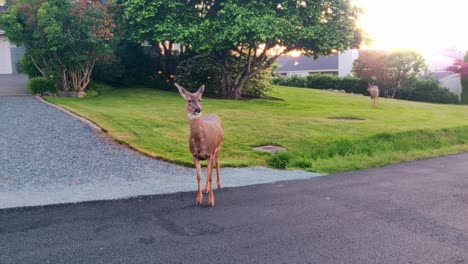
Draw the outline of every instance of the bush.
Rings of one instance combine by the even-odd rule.
[[[286,152],[280,152],[273,155],[269,158],[267,160],[268,165],[274,168],[279,169],[286,169],[288,166],[292,158],[290,154]]]
[[[115,50],[113,54],[106,54],[100,57],[95,66],[92,75],[92,79],[94,82],[105,83],[116,86],[123,86],[146,85],[150,84],[153,85],[158,71],[157,62],[157,57],[154,51],[151,47],[145,47],[138,43],[122,42]]]
[[[29,82],[27,87],[29,91],[33,94],[41,94],[41,95],[48,91],[50,92],[54,92],[54,94],[57,90],[54,81],[50,79],[43,77],[33,77]]]
[[[317,89],[342,89],[349,93],[367,94],[367,82],[355,77],[340,77],[331,75],[321,74],[313,74],[305,77],[294,75],[290,77],[281,77],[273,79],[273,84],[285,86],[300,87],[312,88]]]
[[[440,86],[437,80],[433,79],[425,79],[423,80],[416,80],[414,87],[407,89],[402,89],[397,93],[396,98],[399,99],[403,99],[412,101],[429,102],[433,103],[452,104],[459,104],[459,97],[446,89]]]
[[[268,97],[268,93],[272,90],[271,81],[272,83],[271,72],[267,70],[260,73],[260,74],[246,82],[245,86],[243,88],[243,94],[248,97],[261,98],[266,98]]]
[[[209,53],[203,53],[186,60],[180,62],[177,68],[176,81],[185,87],[194,90],[203,85],[205,85],[205,94],[216,96],[221,96],[222,80],[222,70],[218,67],[213,55]],[[268,93],[271,89],[271,73],[269,70],[265,70],[255,77],[246,82],[243,88],[243,95],[248,97],[263,98],[268,96]]]
[[[195,90],[202,85],[205,85],[205,94],[219,96],[220,92],[219,90],[222,85],[222,81],[221,79],[222,73],[220,68],[216,66],[215,57],[208,53],[204,53],[193,57],[184,61],[180,62],[177,68],[176,81],[186,88]]]
[[[331,89],[329,88],[336,89],[343,89],[343,87],[340,87],[339,79],[341,78],[335,76],[322,74],[314,74],[306,77],[307,81],[306,87],[312,88],[325,89]]]
[[[122,64],[120,58],[113,54],[107,54],[100,57],[96,63],[92,73],[92,80],[95,82],[113,84],[121,84],[125,81],[123,77],[124,77],[124,73],[125,69],[124,65]]]

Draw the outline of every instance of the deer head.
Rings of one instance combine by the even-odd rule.
[[[177,84],[175,84],[180,94],[186,101],[187,102],[186,111],[190,119],[195,118],[197,118],[201,116],[202,108],[202,98],[201,98],[204,91],[204,85],[201,86],[195,93],[191,93],[181,86]]]

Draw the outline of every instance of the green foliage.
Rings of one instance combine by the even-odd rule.
[[[468,105],[468,79],[461,79],[461,81],[462,91],[460,100],[461,104],[465,104]]]
[[[414,85],[415,86],[403,91],[397,98],[409,100],[413,101],[430,102],[434,103],[451,104],[458,104],[459,102],[458,96],[454,94],[446,89],[440,86],[437,80],[431,79],[426,79],[422,80],[417,80]]]
[[[43,94],[46,92],[56,92],[56,87],[54,81],[48,78],[42,77],[35,77],[31,79],[30,79],[27,86],[28,90],[33,94]]]
[[[91,73],[98,55],[104,54],[110,50],[110,45],[114,37],[113,30],[115,26],[113,19],[113,2],[109,1],[103,6],[98,0],[82,0],[74,1],[52,0],[47,1],[41,0],[18,0],[5,14],[0,17],[0,26],[5,29],[7,38],[17,45],[24,45],[27,50],[22,64],[26,72],[31,73],[33,77],[39,75],[49,78],[53,78],[60,86],[61,90],[67,90],[71,87],[76,91],[83,91],[89,83]]]
[[[396,50],[389,53],[382,51],[365,51],[361,53],[360,57],[353,62],[353,71],[354,75],[361,79],[375,84],[379,86],[382,96],[393,98],[395,97],[401,88],[414,86],[413,85],[418,77],[427,70],[424,58],[421,54],[416,51],[410,50]]]
[[[248,82],[269,68],[282,53],[295,49],[300,49],[314,56],[329,54],[334,50],[343,51],[360,43],[360,32],[355,23],[358,13],[349,0],[340,0],[300,1],[290,0],[278,2],[259,0],[252,1],[232,0],[223,1],[217,0],[203,2],[176,0],[128,0],[123,3],[124,13],[122,19],[126,22],[127,34],[130,39],[141,42],[147,41],[159,54],[159,63],[164,74],[173,73],[173,66],[190,56],[189,49],[201,53],[207,52],[216,56],[214,62],[221,70],[222,81],[220,95],[226,98],[239,99],[243,94],[252,93],[252,87],[260,87],[260,85],[249,86]],[[173,43],[180,44],[180,55],[173,47]],[[242,92],[246,84],[248,91]],[[285,50],[278,49],[281,45]]]
[[[177,82],[190,89],[198,89],[201,85],[205,85],[205,94],[209,95],[213,95],[220,96],[220,88],[222,84],[222,73],[220,67],[215,63],[215,58],[212,54],[208,53],[202,53],[184,61],[180,63],[177,69],[176,78],[176,82]]]
[[[259,74],[246,82],[242,92],[244,96],[252,98],[268,98],[269,94],[272,90],[272,75],[270,70],[267,70],[263,71]]]
[[[277,85],[295,87],[307,87],[307,79],[308,78],[297,75],[291,75],[293,76],[285,77],[275,77],[272,81],[273,84]]]
[[[278,169],[286,169],[292,159],[291,154],[286,152],[280,152],[276,154],[267,159],[267,164],[271,167]]]
[[[221,96],[222,90],[222,70],[216,62],[216,59],[214,55],[210,53],[202,53],[180,63],[177,69],[176,80],[178,82],[186,87],[191,87],[192,89],[196,89],[202,85],[205,85],[205,94],[217,96]],[[267,70],[260,73],[260,74],[246,82],[243,92],[243,96],[258,98],[263,98],[268,97],[268,92],[271,91],[271,72]]]
[[[273,83],[279,85],[295,87],[302,87],[318,89],[335,89],[344,90],[348,93],[367,94],[367,84],[366,82],[354,77],[340,77],[332,75],[320,74],[313,74],[305,77],[294,75],[290,77],[280,77],[273,80]]]
[[[113,53],[109,53],[111,54],[106,54],[102,56],[98,59],[93,69],[92,78],[94,82],[102,83],[106,83],[115,85],[119,85],[119,81],[123,79],[125,72],[125,68],[121,61],[119,57]]]

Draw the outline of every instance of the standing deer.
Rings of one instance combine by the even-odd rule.
[[[204,193],[208,193],[208,202],[209,206],[214,206],[215,202],[212,185],[212,177],[213,167],[216,166],[217,180],[217,185],[218,189],[221,188],[219,163],[218,162],[218,157],[223,139],[223,132],[222,123],[220,117],[214,114],[209,114],[202,117],[202,99],[201,99],[204,89],[204,85],[199,88],[197,92],[191,93],[179,85],[175,84],[180,94],[187,101],[186,111],[188,115],[190,124],[190,133],[189,146],[193,157],[193,161],[196,168],[198,187],[198,192],[196,200],[196,204],[202,204],[203,200],[203,197],[200,185],[202,177],[202,173],[200,161],[203,160],[208,160],[207,173],[207,178]]]
[[[371,100],[371,107],[376,107],[378,102],[379,93],[379,89],[378,86],[374,85],[374,83],[370,83],[369,82],[367,92],[368,90]]]

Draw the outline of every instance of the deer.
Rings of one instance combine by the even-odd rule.
[[[207,177],[204,192],[208,194],[208,204],[211,208],[215,205],[214,192],[213,194],[212,180],[213,168],[216,167],[216,174],[217,188],[221,189],[220,174],[220,169],[218,159],[219,154],[223,140],[224,135],[221,118],[215,114],[202,115],[202,96],[205,87],[203,84],[195,93],[191,93],[181,86],[176,83],[175,84],[180,94],[186,101],[186,113],[188,114],[190,129],[189,146],[196,170],[198,187],[197,191],[196,204],[201,205],[203,202],[203,196],[200,185],[202,178],[201,160],[207,160]]]
[[[378,102],[379,92],[379,87],[375,85],[373,84],[375,83],[368,83],[368,87],[367,92],[368,90],[371,100],[371,107],[376,107]]]

